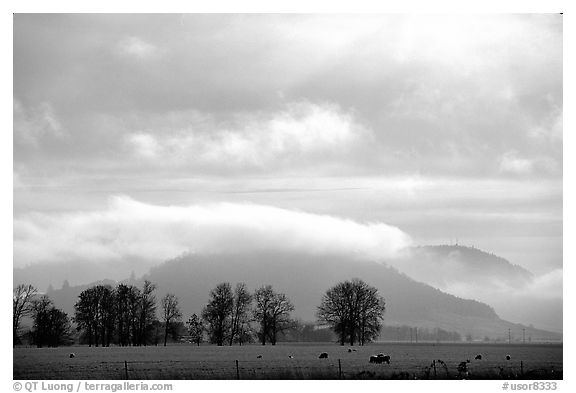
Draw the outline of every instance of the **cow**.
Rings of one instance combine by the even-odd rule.
[[[74,353],[70,353],[69,356],[69,358],[75,358],[75,354]]]
[[[328,354],[325,352],[324,352],[319,355],[319,359],[326,359],[328,358]]]
[[[370,356],[370,358],[369,362],[372,363],[381,364],[383,363],[390,364],[390,359],[391,359],[390,355],[378,354],[379,355],[374,355]]]
[[[465,360],[467,361],[460,362],[457,368],[459,376],[463,375],[461,374],[468,375],[468,363],[470,363],[470,360]]]
[[[507,354],[505,358],[506,358],[507,361],[511,360],[511,356]]]
[[[482,360],[482,355],[480,354],[478,354],[475,356],[475,360]]]

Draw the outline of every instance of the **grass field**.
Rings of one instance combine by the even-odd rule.
[[[355,352],[348,352],[348,348],[332,344],[310,344],[306,343],[271,346],[249,345],[245,346],[221,347],[206,345],[198,347],[188,344],[180,344],[167,346],[90,348],[85,346],[54,348],[15,348],[13,353],[14,379],[126,379],[125,360],[128,366],[128,378],[137,380],[150,379],[237,379],[292,379],[415,379],[434,379],[433,360],[443,360],[448,370],[436,363],[436,378],[501,379],[562,379],[562,344],[503,345],[491,344],[423,344],[379,343],[355,348]],[[369,355],[383,353],[391,355],[391,364],[369,364]],[[468,375],[459,375],[457,368],[459,363],[468,359]],[[329,359],[317,359],[321,351],[329,354]],[[482,360],[474,360],[475,354],[482,354]],[[75,358],[69,358],[69,353],[75,353]],[[504,359],[507,354],[511,355],[511,360]],[[341,365],[340,374],[338,358]]]

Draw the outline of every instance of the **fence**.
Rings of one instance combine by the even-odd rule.
[[[123,375],[110,376],[110,378],[129,379],[287,379],[532,379],[562,379],[562,370],[555,370],[554,367],[544,368],[526,369],[523,360],[503,366],[485,365],[481,367],[470,367],[465,371],[459,371],[457,365],[442,366],[434,359],[429,366],[417,366],[404,364],[388,365],[352,362],[340,359],[320,360],[316,362],[306,361],[293,361],[289,362],[276,360],[268,361],[234,360],[225,361],[174,361],[160,370],[157,362],[151,361],[124,362],[125,367]]]

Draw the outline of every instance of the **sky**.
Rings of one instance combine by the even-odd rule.
[[[410,244],[470,244],[503,257],[547,280],[562,281],[562,114],[562,18],[559,14],[409,15],[243,15],[17,14],[14,18],[13,134],[14,266],[77,260],[99,262],[135,257],[161,262],[185,252],[232,252],[244,249],[305,248],[316,252],[333,251],[386,259]]]

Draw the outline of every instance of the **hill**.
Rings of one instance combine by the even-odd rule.
[[[470,289],[491,287],[498,288],[503,286],[511,288],[521,288],[531,283],[534,278],[533,274],[524,268],[494,254],[488,253],[477,248],[457,245],[412,246],[397,260],[392,263],[411,277],[442,289],[448,289],[464,285]]]
[[[489,305],[474,300],[459,298],[412,279],[395,269],[382,264],[354,260],[337,256],[314,256],[292,253],[258,253],[238,255],[186,255],[164,263],[151,269],[140,281],[147,278],[158,285],[158,298],[169,292],[175,293],[180,299],[183,313],[186,317],[194,313],[199,313],[208,300],[209,291],[220,282],[244,282],[253,290],[262,285],[271,284],[279,291],[286,293],[296,306],[295,316],[308,321],[314,321],[316,308],[326,290],[341,280],[357,277],[377,287],[386,300],[385,324],[390,325],[406,325],[457,331],[464,336],[469,334],[478,339],[488,336],[492,338],[507,338],[509,328],[518,336],[525,327],[527,337],[537,340],[558,340],[561,335],[515,324],[502,320]],[[69,313],[77,295],[84,286],[54,291],[50,295]]]

